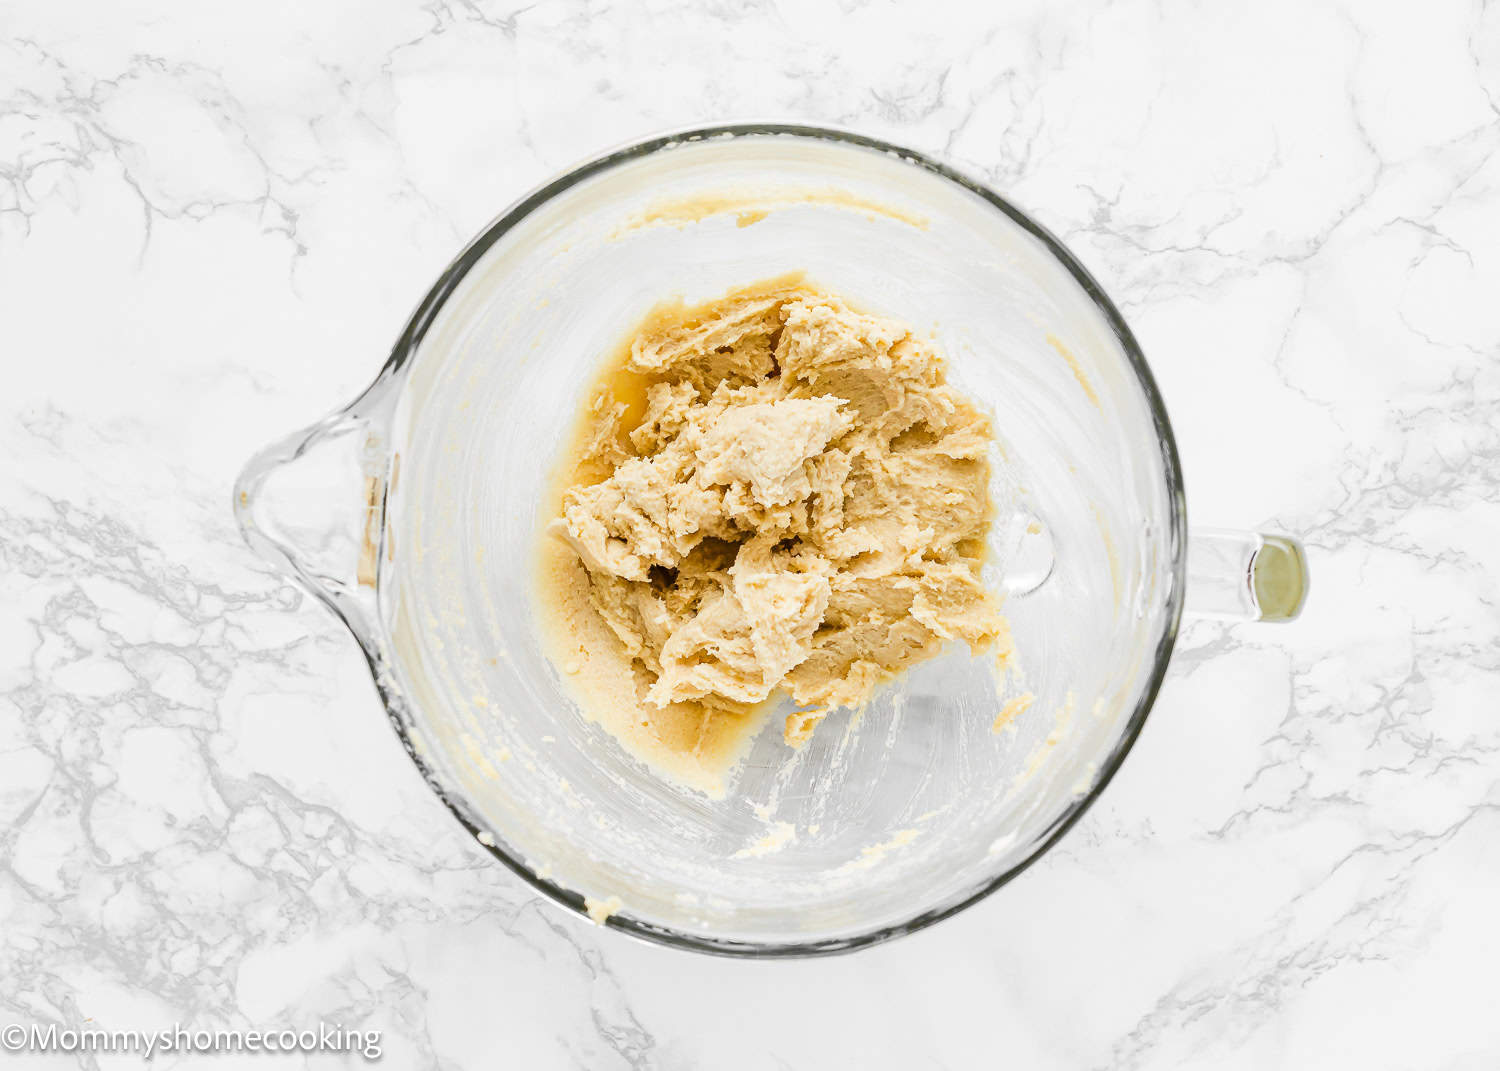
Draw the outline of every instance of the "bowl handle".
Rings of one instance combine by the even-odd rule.
[[[235,482],[233,506],[241,532],[248,546],[338,613],[359,636],[369,633],[363,628],[374,611],[374,593],[381,551],[389,453],[385,421],[358,403],[267,446],[251,458]]]
[[[1195,528],[1189,534],[1185,612],[1191,615],[1248,621],[1286,622],[1294,619],[1303,608],[1310,582],[1303,545],[1288,536],[1278,534]]]

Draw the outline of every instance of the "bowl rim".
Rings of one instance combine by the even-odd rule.
[[[1168,541],[1171,558],[1162,624],[1145,686],[1112,750],[1100,763],[1087,791],[1076,797],[1035,839],[1024,857],[996,875],[944,903],[897,922],[854,935],[767,943],[692,934],[635,918],[625,911],[607,916],[604,926],[656,944],[732,958],[802,958],[859,950],[911,934],[954,916],[992,894],[1028,869],[1069,831],[1108,786],[1137,740],[1159,692],[1179,629],[1185,591],[1187,519],[1181,463],[1164,401],[1137,340],[1101,286],[1059,238],[986,184],[934,156],[836,126],[768,121],[696,125],[656,134],[596,155],[542,183],[496,217],[447,265],[409,318],[375,380],[361,398],[392,381],[417,352],[429,329],[469,272],[498,241],[535,210],[585,180],[642,157],[690,143],[741,137],[796,137],[857,147],[890,155],[955,184],[982,199],[1040,242],[1092,301],[1117,338],[1145,398],[1157,437],[1169,504]],[[344,618],[363,648],[389,718],[407,754],[444,806],[491,855],[549,900],[576,915],[591,918],[584,896],[537,874],[491,830],[477,821],[414,743],[406,703],[393,683],[381,644]]]

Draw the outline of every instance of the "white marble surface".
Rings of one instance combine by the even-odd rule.
[[[1500,1064],[1500,708],[1500,7],[1475,3],[962,5],[732,0],[708,3],[268,2],[7,0],[0,11],[0,785],[0,1022],[275,1026],[320,1018],[385,1030],[388,1067],[1492,1068]],[[786,117],[845,124],[948,156],[987,177],[1068,240],[1124,308],[1158,373],[1180,438],[1194,519],[1305,535],[1316,580],[1307,614],[1291,627],[1190,625],[1151,721],[1119,779],[1059,848],[1009,889],[936,929],[850,958],[779,964],[719,961],[646,946],[562,916],[487,858],[422,786],[382,716],[355,646],[326,613],[245,551],[230,520],[229,484],[253,448],[343,402],[370,377],[414,302],[455,249],[520,191],[580,157],[658,128],[727,117]]]

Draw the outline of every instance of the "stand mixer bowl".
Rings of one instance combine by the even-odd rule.
[[[1248,619],[1294,616],[1307,583],[1300,548],[1282,537],[1195,531],[1190,561],[1180,465],[1162,401],[1130,330],[1094,280],[1048,232],[983,185],[917,153],[843,131],[768,124],[709,128],[650,139],[587,162],[527,196],[487,228],[448,268],[419,307],[373,384],[347,407],[256,455],[239,480],[234,503],[248,542],[339,613],[363,648],[398,736],[438,796],[489,852],[554,901],[629,933],[694,950],[757,956],[802,955],[858,948],[915,930],[964,908],[1019,874],[1065,832],[1107,784],[1138,734],[1167,667],[1191,573],[1199,609]],[[893,681],[863,712],[835,711],[800,751],[788,749],[772,716],[722,800],[659,778],[583,715],[542,644],[534,569],[551,472],[599,364],[647,309],[668,296],[694,301],[788,271],[934,336],[949,359],[950,380],[993,415],[996,433],[991,583],[1005,592],[1018,660],[1010,676],[957,648]],[[1003,732],[991,731],[1002,704],[1023,692],[1036,698]]]

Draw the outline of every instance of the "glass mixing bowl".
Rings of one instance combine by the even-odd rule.
[[[923,155],[850,133],[796,126],[743,124],[656,137],[587,162],[527,196],[487,228],[446,270],[417,309],[374,383],[346,408],[261,452],[240,476],[234,503],[247,541],[339,613],[363,648],[396,731],[436,794],[494,856],[554,901],[622,930],[673,945],[728,954],[797,955],[857,948],[912,931],[964,908],[1018,874],[1062,835],[1109,781],[1137,735],[1164,674],[1186,596],[1204,612],[1268,619],[1295,615],[1306,583],[1300,549],[1285,538],[1210,531],[1187,539],[1180,467],[1163,404],[1134,338],[1102,290],[1054,237],[986,187]],[[711,799],[657,777],[583,716],[541,646],[533,573],[550,472],[599,363],[650,306],[674,294],[691,301],[794,269],[865,308],[932,332],[949,358],[951,379],[993,414],[997,432],[991,581],[1006,592],[1019,667],[999,681],[992,661],[955,649],[887,686],[863,713],[836,712],[800,751],[786,748],[773,716],[723,799]],[[1004,702],[1024,693],[1036,698],[1004,731],[991,731]]]

